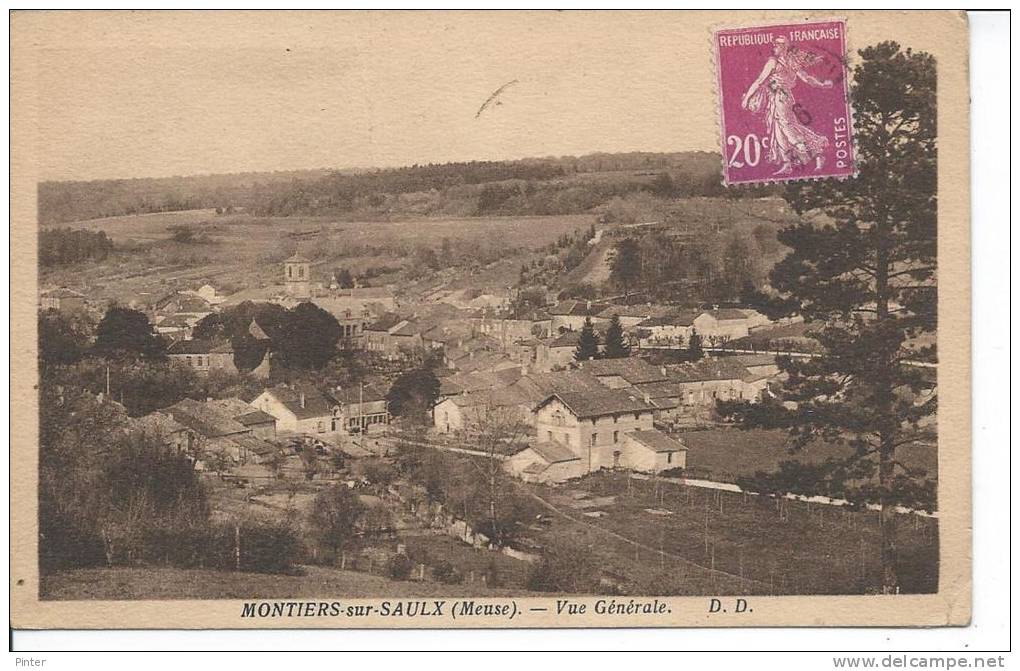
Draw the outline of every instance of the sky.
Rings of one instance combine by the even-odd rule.
[[[485,15],[473,17],[400,14],[330,16],[313,14],[302,20],[237,22],[222,14],[211,20],[155,20],[100,15],[47,30],[35,46],[38,125],[37,147],[40,179],[94,179],[331,167],[369,167],[445,161],[578,154],[600,151],[712,149],[715,131],[686,132],[681,121],[686,115],[711,111],[694,109],[676,80],[691,75],[672,72],[661,60],[675,60],[671,34],[650,32],[648,21],[614,27],[610,34],[598,34],[585,16],[547,15],[541,20]],[[493,104],[476,119],[478,108],[499,86],[516,79]],[[707,53],[696,85],[706,90],[711,84]]]
[[[35,102],[35,169],[40,180],[79,180],[314,168],[382,167],[420,163],[627,151],[715,150],[719,146],[710,30],[725,14],[544,12],[485,13],[161,12],[16,12],[12,20],[13,94]],[[515,79],[498,101],[476,118],[479,107],[497,88]]]

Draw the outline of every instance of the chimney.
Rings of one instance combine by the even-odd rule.
[[[303,410],[305,408],[306,402],[305,395],[303,391],[302,391],[299,396],[300,406]]]

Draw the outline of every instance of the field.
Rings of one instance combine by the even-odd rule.
[[[520,589],[487,589],[478,584],[447,585],[427,582],[396,581],[362,572],[308,566],[302,568],[303,575],[284,575],[156,567],[134,568],[98,568],[61,571],[41,576],[40,597],[49,600],[236,599],[313,598],[318,600],[336,598],[372,598],[426,596],[488,596],[521,595]]]
[[[369,269],[398,269],[408,264],[416,247],[427,246],[438,250],[447,238],[451,251],[463,262],[473,266],[469,284],[480,289],[505,289],[508,278],[515,278],[521,262],[512,257],[527,257],[564,234],[586,228],[595,220],[590,214],[541,217],[480,217],[361,222],[339,222],[329,218],[303,217],[270,218],[241,215],[218,215],[212,209],[116,217],[69,223],[60,226],[105,231],[118,248],[105,262],[58,269],[42,269],[41,281],[44,286],[85,286],[96,299],[143,300],[180,288],[196,287],[207,281],[227,292],[279,283],[279,262],[297,252],[314,261],[313,280],[327,282],[331,271],[341,265],[358,274]],[[172,241],[170,228],[185,225],[195,230],[196,241],[185,243]],[[376,285],[399,280],[396,272],[384,273],[372,281]],[[477,259],[489,257],[494,261],[489,269],[477,267]]]
[[[730,428],[721,428],[708,430],[684,432],[676,436],[688,447],[687,463],[692,477],[700,477],[725,482],[734,482],[737,478],[753,476],[756,471],[775,472],[781,461],[795,460],[812,463],[818,463],[830,458],[849,455],[848,448],[817,444],[795,454],[789,453],[787,433],[781,430],[750,430],[746,431]],[[900,460],[912,468],[923,468],[930,479],[937,480],[938,473],[937,452],[936,447],[917,444],[902,446],[898,451]]]
[[[589,547],[600,565],[622,576],[626,593],[694,595],[717,594],[861,594],[875,591],[881,579],[878,563],[879,519],[875,512],[849,512],[836,507],[695,488],[648,480],[633,480],[622,474],[604,472],[558,488],[534,486],[532,490],[555,508],[553,525],[537,539],[568,536]],[[903,592],[924,593],[938,589],[938,521],[909,514],[897,517],[897,543],[900,553],[900,573]]]

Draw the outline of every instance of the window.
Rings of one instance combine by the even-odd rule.
[[[553,442],[553,432],[551,431],[547,431],[547,438],[549,442]]]
[[[288,278],[294,277],[293,276],[293,267],[288,265],[287,270],[287,274]]]
[[[591,446],[595,446],[597,442],[598,434],[596,433],[592,433],[591,436],[590,442]]]
[[[193,365],[191,356],[186,356],[185,358],[188,366],[192,366]]]
[[[566,445],[570,445],[571,443],[571,437],[569,433],[564,433],[564,440]]]
[[[619,442],[619,431],[614,431],[613,434],[613,442],[614,444]]]
[[[667,454],[667,463],[672,463],[672,462],[673,453],[671,452],[668,453]]]
[[[634,413],[634,417],[635,421],[640,421],[640,413]]]

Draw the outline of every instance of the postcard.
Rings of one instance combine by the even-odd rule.
[[[965,14],[950,12],[14,11],[11,16],[11,386],[11,618],[15,629],[965,626],[971,611],[968,27]]]

